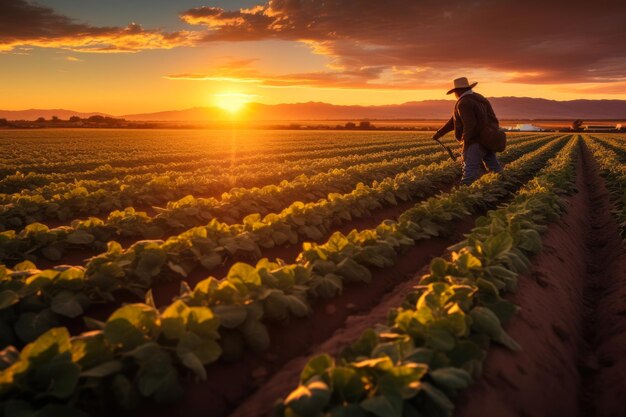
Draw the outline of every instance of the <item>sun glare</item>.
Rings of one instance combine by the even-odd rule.
[[[252,96],[248,94],[240,93],[223,93],[221,94],[215,94],[215,102],[217,106],[233,114],[238,112],[242,110],[250,101]]]

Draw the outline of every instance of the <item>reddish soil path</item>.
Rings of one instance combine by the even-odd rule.
[[[544,250],[533,259],[533,272],[520,277],[518,292],[509,298],[522,308],[505,329],[524,349],[520,352],[511,352],[499,346],[492,346],[485,363],[483,378],[459,397],[455,416],[466,417],[480,415],[486,417],[552,416],[609,417],[624,416],[623,400],[626,396],[624,381],[626,377],[626,313],[626,254],[619,235],[607,189],[588,150],[583,147],[578,167],[577,187],[580,193],[570,199],[568,211],[560,223],[551,225],[544,239]]]

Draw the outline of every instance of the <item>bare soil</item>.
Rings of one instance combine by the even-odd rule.
[[[522,345],[524,351],[515,353],[493,345],[486,360],[483,378],[460,395],[456,416],[465,417],[480,415],[486,417],[539,417],[544,416],[617,417],[626,415],[622,402],[626,395],[624,381],[626,377],[626,305],[626,254],[619,235],[607,189],[588,150],[583,145],[577,180],[578,194],[571,198],[568,212],[559,223],[551,225],[544,239],[544,250],[533,259],[533,271],[520,278],[518,291],[509,298],[522,308],[505,329]]]

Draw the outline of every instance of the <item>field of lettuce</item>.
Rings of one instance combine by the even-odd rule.
[[[505,174],[487,174],[469,187],[458,185],[462,168],[429,135],[404,132],[193,131],[173,130],[0,130],[0,416],[133,416],[291,417],[624,416],[626,361],[626,137],[612,134],[511,133],[502,159]],[[458,149],[450,134],[443,142]]]

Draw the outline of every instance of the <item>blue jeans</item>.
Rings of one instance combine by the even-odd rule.
[[[469,185],[479,178],[486,169],[492,172],[499,173],[504,170],[497,159],[495,152],[486,149],[477,143],[473,143],[468,146],[464,155],[463,176],[460,183]]]

